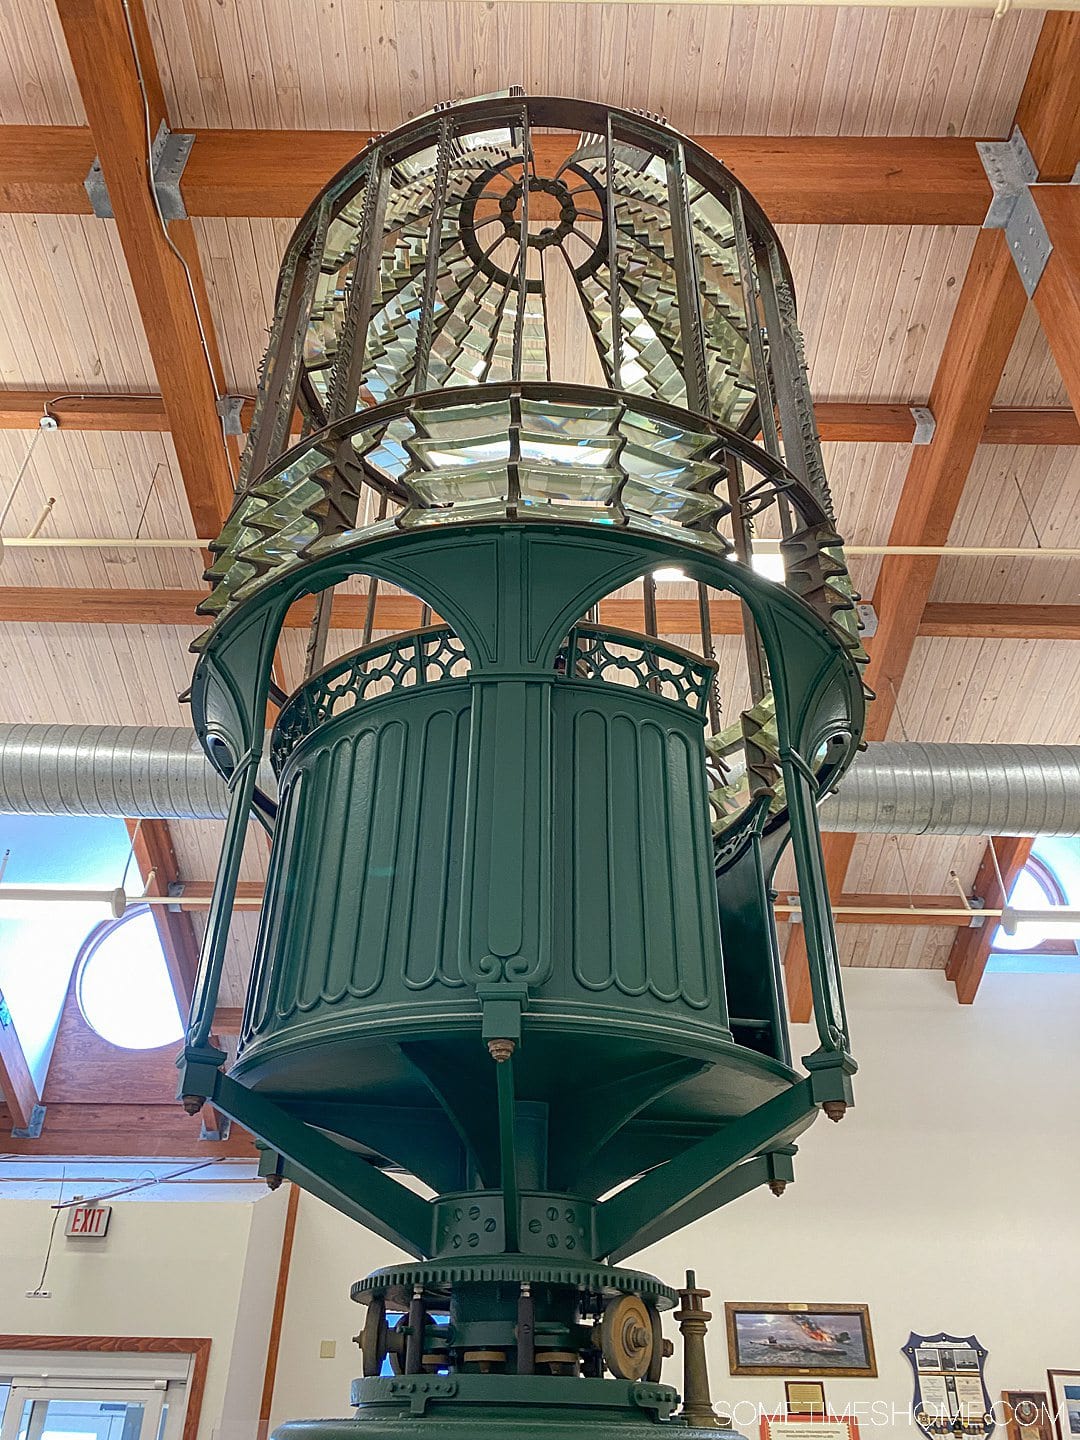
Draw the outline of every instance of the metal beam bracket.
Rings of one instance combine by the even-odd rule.
[[[224,1142],[229,1138],[231,1131],[231,1118],[219,1112],[215,1112],[218,1118],[217,1127],[212,1129],[207,1126],[204,1107],[199,1140],[209,1142]]]
[[[871,638],[878,632],[878,615],[872,602],[866,601],[858,601],[855,608],[861,635],[865,638]]]
[[[1038,179],[1038,168],[1020,130],[1017,126],[1008,141],[977,141],[977,149],[993,191],[993,197],[982,228],[1003,230],[1027,296],[1033,296],[1053,247],[1031,192],[1031,187]]]
[[[244,397],[224,394],[216,402],[217,412],[221,419],[224,434],[238,436],[242,435],[241,413],[244,402]]]
[[[25,1139],[36,1139],[41,1137],[47,1107],[39,1103],[34,1105],[29,1118],[29,1124],[24,1127],[13,1127],[11,1134],[12,1138]]]
[[[151,148],[151,165],[154,192],[161,215],[165,222],[189,218],[180,188],[181,178],[196,137],[193,133],[171,132],[163,120],[159,127]],[[114,219],[114,213],[99,159],[95,157],[84,183],[95,216],[102,219]]]
[[[912,444],[918,446],[929,445],[933,439],[936,428],[936,420],[931,409],[925,406],[911,406],[910,410],[914,420],[915,426],[912,438]]]

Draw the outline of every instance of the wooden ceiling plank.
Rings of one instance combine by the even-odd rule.
[[[216,406],[217,395],[224,392],[220,358],[209,317],[211,312],[190,221],[173,221],[165,235],[148,181],[147,129],[152,136],[167,117],[142,8],[135,0],[57,0],[57,7],[108,192],[159,383],[197,533],[217,534],[234,500],[232,470]],[[135,47],[128,32],[125,16],[131,16]],[[146,111],[139,77],[146,93]]]
[[[1080,185],[1035,185],[1032,193],[1053,247],[1033,298],[1045,334],[1064,383],[1076,417],[1080,420]]]
[[[990,908],[1001,908],[1007,901],[1008,893],[1029,859],[1034,840],[1027,837],[992,837],[988,845],[974,882],[973,895]],[[955,983],[957,1001],[962,1004],[973,1004],[991,952],[992,942],[998,923],[989,921],[957,933],[946,964],[946,977]],[[1005,889],[1004,895],[997,877],[999,868]]]
[[[979,230],[928,401],[937,423],[930,445],[914,449],[888,541],[896,545],[945,545],[957,513],[960,500],[1025,310],[1026,297],[1001,230]],[[1080,159],[1080,111],[1075,102],[1075,77],[1080,67],[1080,17],[1051,13],[1045,18],[1016,114],[1044,178],[1059,179],[1058,171]],[[877,696],[868,716],[866,739],[886,739],[939,563],[938,557],[885,556],[873,596],[879,627],[867,646],[871,656],[866,680]],[[802,927],[792,927],[783,959],[791,1019],[804,1022],[811,1018],[812,999]],[[854,845],[848,836],[830,834],[823,838],[824,868],[830,894],[841,893]]]

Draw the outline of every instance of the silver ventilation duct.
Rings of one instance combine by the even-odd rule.
[[[870,833],[975,835],[1080,835],[1080,746],[884,743],[871,743],[846,776],[839,794],[823,802],[820,819],[824,830]],[[106,815],[132,818],[217,819],[226,814],[226,789],[209,765],[191,730],[160,727],[0,725],[0,813]],[[269,795],[277,792],[273,777],[266,765],[260,782]]]
[[[220,819],[227,814],[227,792],[223,782],[207,761],[193,730],[187,728],[0,724],[0,813],[108,816],[137,819]],[[276,782],[267,764],[259,780],[269,794],[276,794]]]
[[[933,744],[882,742],[869,744],[845,777],[837,794],[820,807],[822,830],[868,833],[1023,836],[1080,834],[1080,745]]]

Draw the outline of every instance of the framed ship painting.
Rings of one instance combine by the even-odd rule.
[[[731,1375],[826,1375],[873,1378],[878,1375],[867,1305],[855,1304],[821,1304],[728,1302],[725,1306],[730,1371]]]

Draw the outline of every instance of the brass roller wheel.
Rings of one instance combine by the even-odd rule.
[[[651,1309],[639,1295],[624,1295],[607,1304],[602,1315],[600,1340],[604,1362],[611,1373],[618,1378],[634,1381],[640,1380],[646,1376],[654,1362],[654,1352],[658,1351]]]
[[[385,1301],[380,1297],[369,1301],[365,1322],[358,1338],[363,1357],[362,1372],[365,1377],[374,1377],[381,1373],[382,1365],[387,1353],[388,1343],[388,1333],[385,1309]]]

